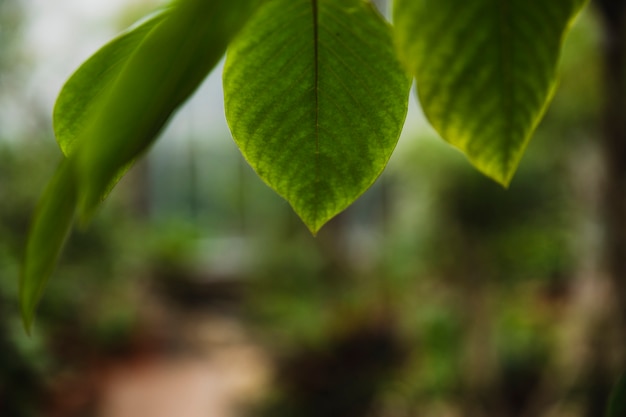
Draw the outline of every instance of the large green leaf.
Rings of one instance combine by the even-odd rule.
[[[289,202],[311,231],[315,233],[330,219],[349,205],[373,183],[383,170],[397,142],[406,114],[410,81],[397,62],[390,27],[367,1],[358,0],[268,0],[228,49],[223,78],[224,83],[226,116],[234,139],[249,163],[263,180]]]
[[[116,76],[93,103],[76,139],[76,173],[78,177],[79,211],[84,218],[97,206],[110,185],[129,164],[152,144],[156,136],[176,109],[191,95],[222,56],[228,43],[244,24],[262,0],[180,0],[174,4],[165,17],[148,32],[138,45],[132,42],[118,43],[119,47],[128,47],[126,60]],[[150,22],[136,29],[143,30]]]
[[[506,186],[511,180],[525,149],[555,90],[557,66],[563,38],[573,19],[587,0],[395,0],[394,17],[398,49],[402,60],[416,78],[420,100],[427,118],[443,138],[462,151],[479,170]]]
[[[606,417],[621,417],[626,416],[626,374],[624,374],[613,389],[612,393],[609,400],[607,412]]]
[[[123,70],[130,56],[137,50],[148,33],[157,25],[162,22],[167,12],[159,12],[141,24],[123,33],[104,46],[80,66],[68,80],[63,87],[56,101],[53,113],[53,120],[54,130],[58,144],[65,155],[69,154],[86,123],[93,117],[95,104],[102,93],[113,85]]]
[[[165,12],[154,17],[108,44],[85,63],[65,85],[57,102],[54,116],[56,132],[60,146],[67,155],[42,198],[31,227],[21,277],[20,292],[23,320],[27,329],[31,326],[36,308],[73,222],[74,214],[80,203],[84,217],[97,205],[113,183],[135,158],[151,144],[170,116],[197,87],[222,56],[229,41],[243,25],[262,0],[178,0]]]
[[[29,234],[20,281],[20,296],[22,316],[25,327],[28,332],[31,327],[37,305],[41,298],[47,281],[53,270],[72,224],[76,207],[76,189],[73,175],[68,159],[64,159],[43,195],[35,214]]]

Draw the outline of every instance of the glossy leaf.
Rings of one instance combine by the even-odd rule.
[[[563,38],[573,19],[587,0],[394,0],[394,18],[398,48],[401,59],[416,78],[420,100],[425,113],[432,125],[444,139],[462,151],[479,170],[506,186],[510,181],[519,163],[524,151],[552,96],[556,85],[557,67]]]
[[[234,138],[244,156],[260,177],[280,195],[286,199],[313,233],[362,194],[382,172],[397,142],[406,114],[410,80],[397,62],[390,27],[368,2],[359,0],[268,0],[229,48],[223,76],[226,116]]]
[[[29,234],[20,281],[20,296],[22,317],[26,330],[30,331],[34,317],[36,308],[41,298],[48,279],[52,272],[73,222],[76,206],[76,188],[73,174],[69,163],[66,158],[59,167],[43,195],[35,214]]]
[[[79,209],[82,217],[87,217],[98,204],[110,185],[130,163],[150,146],[171,115],[195,90],[221,58],[228,43],[244,24],[261,0],[179,0],[163,19],[150,30],[136,48],[129,48],[126,61],[113,82],[99,95],[76,140],[76,172],[78,177]]]
[[[626,416],[626,374],[624,374],[615,386],[610,397],[606,417],[621,417]]]

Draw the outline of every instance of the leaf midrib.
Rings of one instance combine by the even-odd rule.
[[[512,80],[513,76],[512,71],[513,66],[512,62],[513,58],[512,41],[511,37],[507,35],[507,23],[511,23],[508,18],[511,14],[509,9],[510,5],[510,0],[496,0],[499,20],[501,69],[501,75],[502,87],[500,90],[502,93],[501,97],[505,114],[505,123],[508,139],[506,142],[504,156],[501,163],[501,174],[506,182],[509,175],[509,171],[511,152],[512,147],[510,133],[514,131],[513,114],[512,110],[515,99],[515,89],[511,87],[513,84]]]
[[[319,143],[319,9],[318,0],[312,0],[313,28],[314,63],[314,83],[315,117],[314,138],[315,136],[315,175],[313,192],[314,210],[314,218],[318,217],[319,198],[318,194],[319,190],[320,173],[319,152],[320,154]],[[311,230],[315,234],[318,230]],[[317,225],[315,225],[315,229],[317,229]]]

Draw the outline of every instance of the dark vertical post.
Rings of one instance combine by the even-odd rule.
[[[605,262],[620,304],[622,325],[626,323],[626,37],[625,19],[626,5],[625,0],[596,0],[602,19],[604,34],[604,92],[605,96],[602,145],[605,170],[604,193],[602,204],[605,240],[604,239]]]
[[[600,14],[603,33],[603,59],[604,71],[603,84],[604,103],[601,145],[604,170],[601,199],[601,208],[603,235],[603,265],[614,291],[618,314],[615,321],[621,330],[621,349],[623,353],[626,347],[624,337],[626,330],[626,55],[626,18],[626,2],[622,0],[595,0],[595,5]],[[589,375],[589,399],[586,415],[590,417],[604,415],[614,371],[606,357],[606,349],[601,348],[602,344],[595,340],[596,347]]]

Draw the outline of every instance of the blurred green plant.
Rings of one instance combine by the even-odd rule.
[[[15,277],[19,275],[20,262],[28,228],[28,212],[37,199],[41,184],[54,168],[47,157],[56,150],[40,138],[30,138],[26,144],[0,142],[0,199],[4,202],[0,208],[0,334],[0,415],[23,417],[41,415],[50,390],[51,376],[61,369],[66,372],[96,354],[108,354],[126,349],[130,341],[130,334],[137,321],[131,290],[138,284],[123,278],[125,274],[119,271],[131,269],[131,264],[115,252],[131,243],[127,236],[135,235],[128,229],[139,227],[136,222],[127,225],[113,204],[110,211],[95,222],[89,231],[76,233],[66,248],[69,257],[60,261],[58,271],[59,278],[49,287],[49,293],[40,306],[43,316],[38,331],[26,337],[20,324],[18,286]]]

